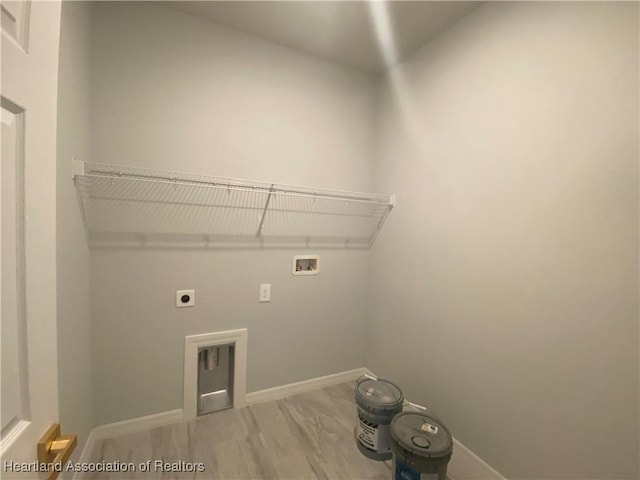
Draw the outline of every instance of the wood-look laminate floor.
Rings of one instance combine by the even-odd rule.
[[[98,441],[91,455],[91,462],[131,463],[137,467],[151,460],[151,472],[142,472],[138,467],[134,472],[86,473],[78,476],[84,479],[135,479],[139,478],[172,479],[373,479],[388,480],[392,478],[391,462],[377,462],[364,457],[357,449],[354,438],[355,414],[354,390],[355,382],[350,382],[239,409],[224,410],[192,420]],[[468,453],[455,451],[447,472],[451,480],[474,479],[489,479],[491,472]],[[157,471],[153,467],[156,460],[175,465],[179,462],[204,464],[204,472],[181,472]]]

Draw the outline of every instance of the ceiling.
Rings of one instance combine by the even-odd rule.
[[[455,1],[391,1],[387,2],[349,1],[264,1],[163,1],[162,5],[178,10],[317,57],[371,74],[379,74],[420,47],[463,17],[483,2]],[[394,45],[391,56],[383,53],[389,44]],[[391,37],[393,41],[384,40]]]

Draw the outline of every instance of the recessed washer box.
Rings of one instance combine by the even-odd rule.
[[[294,256],[292,264],[292,274],[297,276],[300,275],[315,275],[319,274],[319,255],[301,255],[299,256]]]

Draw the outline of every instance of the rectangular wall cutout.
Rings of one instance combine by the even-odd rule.
[[[292,274],[297,276],[300,275],[315,275],[319,274],[319,255],[302,255],[300,256],[294,256],[292,264]]]
[[[248,329],[235,330],[194,335],[185,337],[184,380],[184,391],[183,404],[184,420],[194,419],[198,413],[199,394],[198,381],[198,371],[201,358],[199,352],[211,347],[222,346],[233,346],[234,356],[233,368],[231,374],[234,380],[228,379],[233,386],[233,392],[231,400],[233,408],[240,408],[246,405],[246,377]],[[208,368],[212,369],[219,364],[219,359],[210,358],[210,364]]]

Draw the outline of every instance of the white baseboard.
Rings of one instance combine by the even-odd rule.
[[[83,449],[78,460],[78,464],[88,464],[92,460],[91,455],[93,453],[97,440],[95,434],[95,428],[89,434],[84,444]],[[87,474],[80,472],[75,472],[71,478],[74,480],[82,480],[86,478]],[[63,477],[68,479],[68,476]]]
[[[246,401],[247,405],[251,405],[259,403],[281,399],[288,396],[319,389],[345,382],[356,380],[364,374],[372,374],[367,368],[358,368],[352,370],[324,376],[271,388],[248,393],[246,395]]]
[[[478,478],[483,478],[503,480],[507,480],[506,478],[481,458],[454,437],[452,436],[454,445],[454,456],[457,450],[458,451],[462,450],[466,456],[471,457],[476,464],[475,469],[481,469],[483,472],[481,477],[475,477]]]
[[[183,409],[177,409],[146,416],[99,426],[93,429],[90,435],[95,440],[127,434],[133,433],[147,429],[179,422],[183,420]]]

